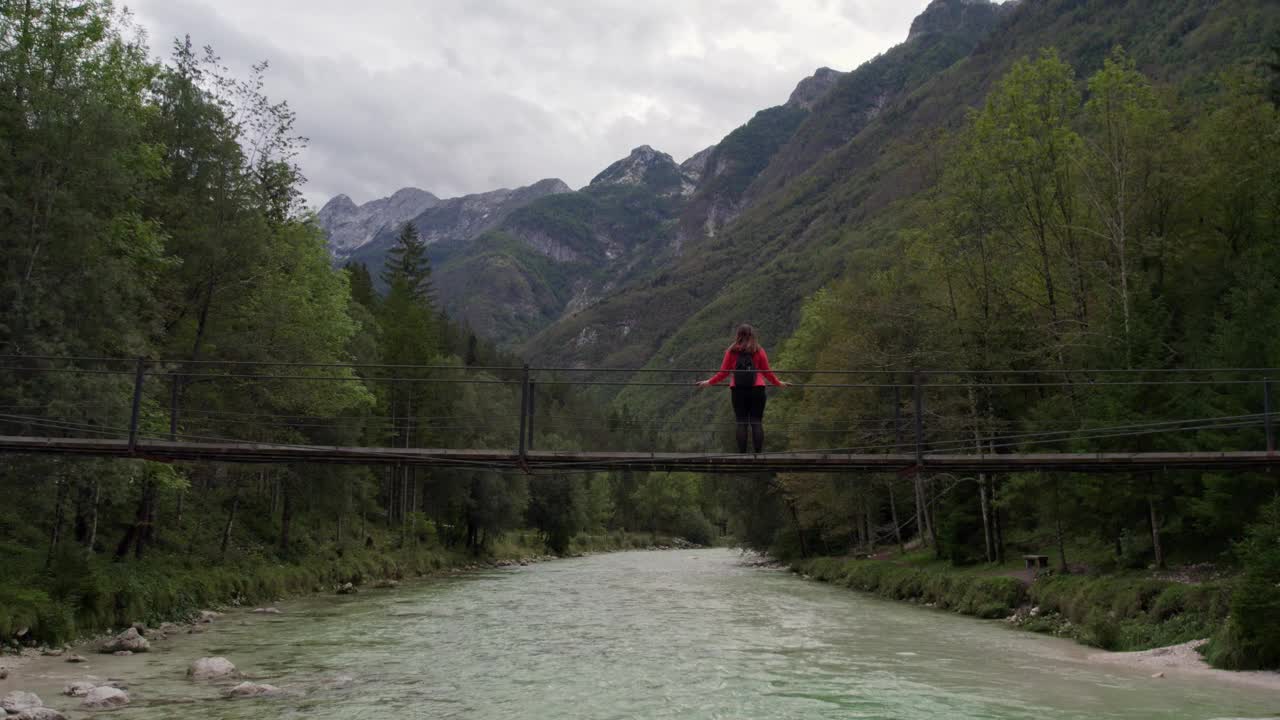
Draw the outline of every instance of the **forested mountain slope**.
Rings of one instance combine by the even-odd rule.
[[[823,156],[810,170],[765,197],[716,237],[685,247],[681,256],[660,272],[547,329],[528,343],[530,354],[583,365],[619,363],[648,355],[652,366],[699,367],[715,363],[731,326],[746,319],[756,323],[775,344],[795,330],[804,298],[835,278],[866,281],[895,260],[867,252],[886,247],[927,221],[918,202],[939,179],[946,135],[962,128],[968,114],[1016,61],[1053,47],[1081,78],[1098,70],[1113,46],[1125,46],[1142,70],[1161,84],[1161,91],[1203,98],[1223,70],[1266,55],[1280,19],[1280,9],[1272,3],[1243,0],[1228,3],[1182,0],[1152,6],[1141,2],[1083,2],[1055,0],[1020,3],[1002,15],[999,24],[965,58],[886,99],[880,112],[847,143]],[[801,129],[820,124],[821,104]],[[636,398],[634,404],[651,406],[657,398]],[[859,73],[851,73],[841,83],[858,82]],[[791,155],[783,152],[776,162],[789,164]],[[828,110],[843,116],[844,108],[833,104]],[[598,342],[578,342],[578,338],[598,338]],[[841,95],[838,85],[830,102]]]

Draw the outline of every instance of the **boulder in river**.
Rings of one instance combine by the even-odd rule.
[[[64,686],[63,694],[72,697],[84,697],[97,686],[95,683],[87,680],[73,681]]]
[[[113,656],[124,657],[131,656],[134,652],[130,650],[118,650],[111,653]]]
[[[67,656],[65,661],[69,663],[82,663],[88,661],[84,656],[77,654],[73,654],[68,656]]]
[[[38,696],[33,693],[22,691],[12,691],[0,698],[0,709],[9,714],[17,714],[27,709],[43,707],[44,703]]]
[[[187,671],[187,676],[194,680],[210,680],[236,677],[240,674],[234,665],[224,657],[217,656],[215,657],[203,657],[192,662]]]
[[[120,651],[143,652],[147,651],[150,646],[149,642],[140,634],[136,628],[132,627],[125,631],[105,642],[101,648],[102,653],[115,653]]]
[[[354,594],[358,592],[357,588],[350,581],[342,584],[338,587],[337,594],[341,595]]]
[[[66,716],[60,712],[51,708],[45,707],[27,709],[16,715],[9,718],[9,720],[66,720]]]
[[[263,608],[256,608],[251,612],[261,614],[281,614],[281,612],[278,608],[272,607],[267,607]]]
[[[201,623],[212,623],[217,618],[221,616],[221,613],[208,610],[204,610],[199,613],[197,621]]]
[[[100,686],[89,691],[82,702],[82,706],[88,709],[107,709],[129,704],[129,697],[127,693],[119,689],[108,686]]]
[[[227,691],[226,696],[232,698],[260,697],[277,695],[282,693],[281,689],[273,685],[256,683],[246,681],[239,684]]]

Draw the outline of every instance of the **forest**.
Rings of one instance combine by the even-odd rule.
[[[7,2],[0,8],[0,219],[0,419],[5,434],[108,434],[128,425],[137,366],[152,373],[138,408],[147,435],[183,439],[233,437],[258,442],[405,447],[512,447],[517,441],[517,356],[497,350],[436,306],[425,244],[405,226],[384,269],[334,268],[302,195],[294,112],[263,93],[266,64],[239,78],[211,50],[180,39],[159,63],[126,17],[106,2]],[[1212,629],[1212,662],[1232,669],[1279,666],[1280,480],[1261,474],[1170,473],[1137,477],[1019,474],[967,477],[714,476],[674,473],[573,473],[534,477],[480,470],[418,472],[347,466],[240,466],[0,455],[0,640],[54,643],[100,629],[379,576],[435,570],[459,558],[620,548],[665,534],[704,544],[732,541],[791,562],[816,556],[894,556],[934,573],[1005,566],[1027,552],[1053,555],[1054,576],[1031,587],[1089,628],[1085,641],[1117,647],[1137,616],[1185,619],[1165,641]],[[872,228],[884,241],[851,253],[841,277],[807,300],[794,335],[774,348],[777,367],[901,374],[932,368],[978,369],[958,392],[933,395],[923,409],[930,442],[1061,450],[1046,433],[1188,418],[1258,418],[1263,396],[1257,384],[1094,384],[1079,379],[1193,368],[1279,367],[1280,69],[1237,67],[1194,96],[1153,83],[1119,46],[1086,78],[1050,49],[1020,60],[959,128],[930,137],[927,190],[903,201],[897,226]],[[795,429],[769,449],[895,444],[916,408],[884,389],[836,393],[801,371],[771,407],[769,422]],[[582,420],[545,427],[538,441],[552,447],[683,448],[689,441],[634,413],[626,398],[548,383],[534,399],[541,412]],[[1070,435],[1080,451],[1112,447],[1256,449],[1266,445],[1260,422],[1113,438]],[[1226,574],[1193,598],[1158,578],[1165,569],[1207,562]],[[805,436],[804,424],[846,425],[842,436]],[[1009,379],[1061,380],[1031,393]]]
[[[441,313],[434,301],[424,243],[407,226],[382,276],[388,291],[380,296],[366,267],[332,268],[323,237],[300,198],[304,178],[294,159],[302,146],[289,105],[264,96],[265,63],[247,77],[234,76],[211,50],[180,39],[166,62],[156,63],[127,16],[107,3],[7,2],[0,14],[0,139],[9,161],[0,166],[0,307],[0,403],[5,434],[99,435],[129,425],[136,358],[144,359],[147,378],[139,409],[142,433],[180,439],[231,437],[260,442],[472,447],[507,446],[516,442],[518,393],[491,369],[520,365]],[[429,570],[461,558],[653,544],[655,533],[711,543],[711,490],[694,477],[528,477],[480,471],[417,473],[346,466],[245,466],[4,456],[0,460],[0,639],[51,642],[141,619],[156,620],[235,599],[247,602],[352,579]],[[413,382],[402,366],[456,369],[476,384]],[[569,426],[541,434],[546,442],[588,442],[586,434],[613,429]],[[560,389],[540,391],[539,407],[572,413],[579,402]]]

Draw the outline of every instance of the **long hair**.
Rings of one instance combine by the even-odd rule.
[[[729,350],[735,352],[744,352],[753,354],[760,350],[760,345],[757,338],[755,329],[750,324],[744,323],[737,327],[734,342],[729,346]]]

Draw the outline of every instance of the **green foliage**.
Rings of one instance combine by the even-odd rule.
[[[889,599],[919,602],[940,608],[985,618],[1002,618],[1011,615],[1026,599],[1026,590],[1022,583],[1014,578],[956,574],[941,570],[909,567],[885,562],[824,557],[798,563],[798,570],[817,579],[876,594]]]
[[[1280,608],[1280,597],[1275,590],[1280,584],[1280,498],[1266,505],[1257,523],[1250,526],[1243,541],[1235,549],[1243,567],[1243,575],[1237,580],[1230,604],[1231,615],[1228,623],[1210,645],[1207,656],[1215,666],[1238,670],[1273,669],[1280,667],[1280,629],[1275,621]]]

